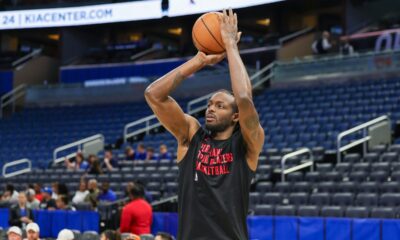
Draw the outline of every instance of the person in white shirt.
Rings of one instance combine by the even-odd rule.
[[[87,186],[85,181],[82,180],[80,183],[79,188],[78,192],[77,190],[72,200],[73,204],[74,202],[75,204],[84,202],[84,201],[86,197],[89,193],[88,189],[87,191]]]
[[[328,31],[324,31],[321,38],[313,42],[312,47],[313,53],[316,54],[326,54],[332,48],[332,44],[330,42],[330,34]]]
[[[26,191],[27,201],[27,206],[33,210],[38,209],[39,209],[40,201],[35,198],[35,191],[33,189],[29,189]]]
[[[13,204],[18,202],[18,199],[19,193],[15,190],[13,185],[11,184],[7,184],[5,188],[5,190],[2,196],[1,195],[1,200],[4,201],[8,201]]]

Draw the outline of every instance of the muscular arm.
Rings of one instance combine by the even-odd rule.
[[[186,152],[181,148],[187,147],[192,137],[198,129],[200,125],[196,119],[189,115],[185,114],[178,104],[170,95],[182,81],[205,66],[210,64],[214,64],[222,60],[225,56],[221,55],[206,55],[200,52],[197,55],[177,68],[168,73],[150,85],[145,92],[145,97],[147,102],[161,123],[178,141],[178,161],[182,159]]]
[[[226,49],[229,66],[232,88],[239,110],[239,122],[241,127],[241,131],[247,148],[247,161],[249,166],[252,170],[256,170],[259,156],[264,142],[264,131],[260,124],[258,115],[252,99],[252,86],[246,69],[239,54],[237,43],[238,34],[237,33],[237,18],[235,13],[234,15],[231,9],[228,15],[224,10],[224,14],[221,25],[222,33]]]

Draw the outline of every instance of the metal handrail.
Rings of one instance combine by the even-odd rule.
[[[24,62],[29,59],[34,57],[40,54],[41,54],[42,50],[43,49],[35,49],[35,50],[28,54],[18,59],[13,62],[12,63],[12,67],[14,67]]]
[[[285,42],[292,39],[302,35],[309,32],[315,28],[309,27],[304,29],[303,29],[288,35],[283,37],[279,38],[279,42],[281,45]]]
[[[22,159],[10,162],[5,164],[2,169],[2,174],[4,178],[7,178],[19,175],[25,173],[31,172],[32,168],[32,165],[31,160],[24,158],[26,159]],[[28,167],[23,169],[18,170],[10,173],[6,173],[7,168],[17,165],[22,164],[24,163],[28,163]]]
[[[379,117],[367,122],[342,132],[338,134],[337,139],[337,163],[341,163],[341,154],[342,152],[347,150],[360,144],[363,144],[363,152],[365,155],[366,151],[366,143],[372,138],[369,136],[367,136],[367,128],[381,122],[386,121],[390,121],[389,117],[386,115]],[[342,138],[353,133],[360,131],[361,130],[363,130],[363,137],[359,139],[344,146],[341,146]]]
[[[124,143],[126,143],[129,138],[136,135],[143,133],[144,133],[148,134],[151,129],[161,126],[162,125],[158,122],[153,124],[150,123],[151,120],[157,119],[157,118],[154,114],[143,118],[130,123],[126,124],[124,128],[123,137]],[[146,127],[142,128],[131,133],[128,133],[129,128],[136,126],[143,123],[147,124],[146,125]]]
[[[105,137],[101,134],[97,134],[80,140],[61,146],[57,148],[53,151],[53,164],[56,164],[65,160],[65,158],[69,158],[75,155],[75,153],[72,153],[62,157],[58,158],[57,159],[57,154],[62,151],[75,147],[78,147],[78,151],[81,151],[82,149],[82,145],[96,140],[101,140],[103,143],[103,145],[105,141]]]
[[[22,84],[20,85],[9,92],[3,95],[0,99],[0,120],[3,116],[3,109],[7,106],[11,104],[13,104],[13,108],[12,113],[16,112],[15,111],[15,101],[22,97],[26,94],[26,90],[27,86],[28,85]]]
[[[311,167],[312,172],[313,171],[313,167],[314,157],[312,151],[308,148],[303,148],[293,152],[289,153],[283,156],[281,160],[281,181],[284,182],[285,180],[285,175],[302,169],[307,167]],[[310,155],[309,161],[305,162],[301,164],[288,169],[284,168],[286,167],[286,161],[291,158],[304,154],[307,153]]]

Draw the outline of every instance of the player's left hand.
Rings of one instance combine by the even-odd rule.
[[[225,53],[217,54],[210,54],[206,55],[206,54],[200,51],[196,54],[195,58],[196,57],[203,65],[204,66],[209,65],[213,65],[218,63],[223,60],[226,56],[226,54]]]

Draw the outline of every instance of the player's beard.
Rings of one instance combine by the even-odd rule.
[[[212,133],[217,133],[225,131],[230,125],[230,123],[229,121],[225,121],[220,123],[214,124],[208,124],[206,123],[205,125],[206,129]]]

